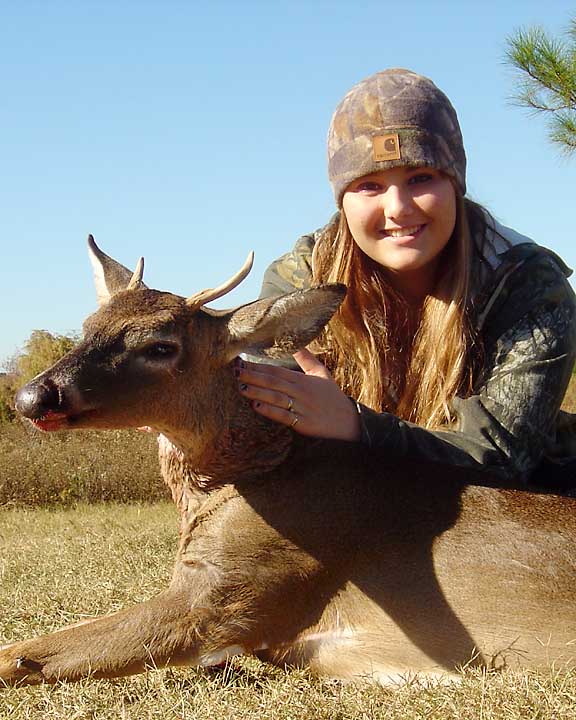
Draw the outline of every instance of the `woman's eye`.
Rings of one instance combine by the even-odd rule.
[[[409,180],[409,184],[419,184],[428,182],[432,180],[434,176],[430,173],[418,173],[418,174],[411,176]]]
[[[147,359],[154,360],[162,360],[171,357],[177,353],[178,349],[176,345],[169,343],[158,342],[145,348],[143,353]]]
[[[379,183],[372,181],[365,181],[358,184],[356,188],[356,192],[376,193],[381,191],[382,187]]]

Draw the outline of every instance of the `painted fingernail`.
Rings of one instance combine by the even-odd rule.
[[[262,407],[261,406],[261,402],[257,401],[253,403],[253,407],[256,408]]]
[[[243,383],[239,386],[240,391],[246,391],[248,387],[247,384]]]

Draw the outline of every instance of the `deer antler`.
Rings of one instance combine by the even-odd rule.
[[[196,293],[186,299],[186,304],[193,309],[197,309],[210,302],[223,296],[239,285],[242,281],[249,273],[252,267],[254,259],[254,252],[251,251],[242,267],[236,274],[223,284],[213,289],[206,289]]]
[[[128,290],[134,289],[138,287],[142,280],[144,267],[144,258],[140,257],[135,270],[126,288]]]

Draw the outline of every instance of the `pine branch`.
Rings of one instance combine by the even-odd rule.
[[[550,135],[552,142],[560,145],[564,152],[569,155],[576,151],[576,120],[574,115],[563,114],[559,114],[554,120]]]
[[[516,103],[536,113],[545,113],[549,116],[550,139],[568,153],[576,152],[576,18],[573,18],[566,34],[568,41],[562,41],[550,37],[539,27],[518,31],[508,39],[507,61],[519,72],[519,87],[514,97]]]

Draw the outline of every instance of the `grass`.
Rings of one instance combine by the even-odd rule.
[[[35,506],[70,505],[79,502],[114,501],[118,502],[157,501],[168,497],[168,492],[160,476],[155,436],[135,431],[100,431],[43,433],[22,422],[0,425],[0,506],[8,504]]]
[[[244,720],[368,720],[376,717],[388,720],[576,720],[576,673],[559,672],[486,674],[479,671],[465,671],[460,686],[427,688],[414,683],[396,690],[368,686],[359,687],[311,677],[305,670],[279,670],[251,658],[237,658],[221,670],[173,669],[115,681],[84,681],[78,684],[0,690],[0,718],[14,720],[224,720],[240,718]],[[176,541],[176,510],[168,502],[145,505],[80,505],[74,509],[43,509],[9,508],[0,511],[0,638],[6,642],[53,630],[94,614],[109,612],[151,596],[168,583]]]

